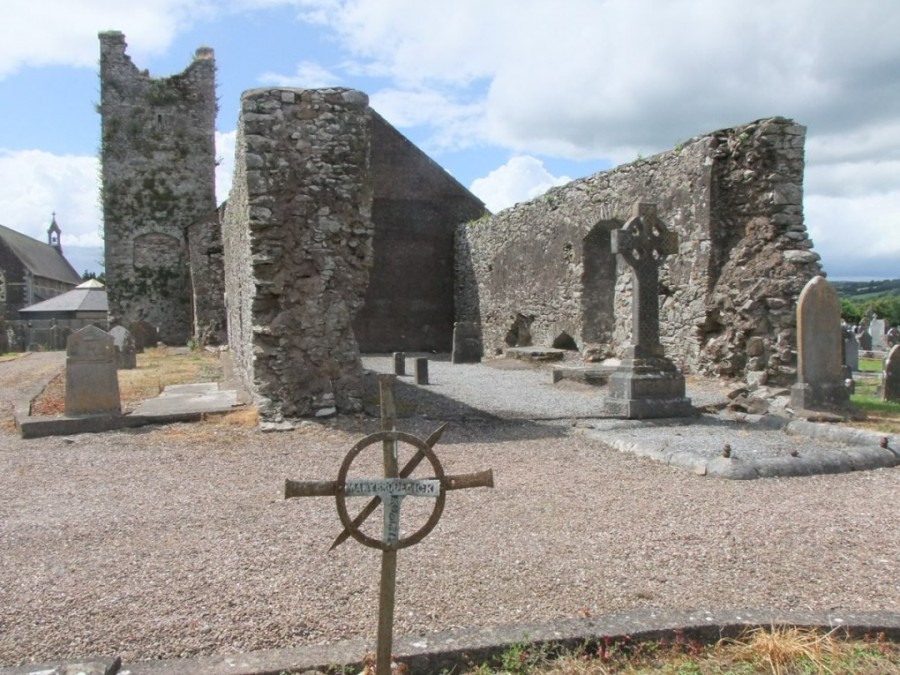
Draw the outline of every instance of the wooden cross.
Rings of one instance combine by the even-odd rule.
[[[475,487],[493,487],[492,470],[448,477],[432,449],[447,426],[442,424],[426,441],[395,429],[395,409],[393,393],[394,375],[380,375],[379,379],[382,417],[382,431],[370,435],[358,442],[345,456],[336,481],[303,481],[287,480],[285,484],[285,499],[303,496],[335,496],[339,519],[345,528],[332,545],[330,551],[351,536],[364,545],[382,550],[376,675],[389,675],[391,671],[392,634],[396,580],[396,556],[398,550],[418,543],[435,527],[442,513],[447,490]],[[405,537],[400,537],[400,511],[402,502],[407,496],[435,499],[435,505],[429,518],[419,530]],[[367,447],[382,441],[384,477],[369,479],[348,479],[349,470],[355,458]],[[359,528],[380,503],[383,507],[382,538],[369,537]],[[371,496],[370,502],[354,519],[350,518],[346,502],[348,496]],[[398,470],[398,445],[402,442],[416,447],[416,453],[402,469]],[[426,458],[432,466],[434,478],[421,480],[408,478],[416,467]]]
[[[632,344],[626,351],[626,357],[634,359],[662,357],[664,353],[659,338],[659,295],[658,270],[665,256],[678,252],[678,235],[669,231],[658,218],[655,204],[637,202],[633,205],[631,218],[620,228],[611,232],[611,249],[614,254],[619,254],[633,270],[633,292],[632,305],[633,327]]]

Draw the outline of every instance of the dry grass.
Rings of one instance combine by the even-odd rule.
[[[168,385],[208,382],[216,382],[222,380],[222,366],[219,353],[202,350],[190,350],[163,346],[148,349],[137,355],[137,368],[128,370],[118,370],[118,376],[121,402],[124,413],[133,410],[141,401],[156,397]],[[51,381],[43,391],[32,403],[31,414],[41,416],[63,415],[65,408],[65,372]]]
[[[676,635],[674,641],[638,643],[628,640],[608,641],[594,647],[557,655],[545,648],[510,647],[494,664],[486,664],[467,671],[469,675],[608,675],[613,674],[640,675],[682,675],[769,674],[774,675],[813,674],[846,674],[871,675],[900,672],[900,645],[886,640],[883,634],[862,640],[849,640],[834,632],[824,633],[818,630],[784,626],[749,630],[737,639],[724,639],[713,645],[703,645]]]

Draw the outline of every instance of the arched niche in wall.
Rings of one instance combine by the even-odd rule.
[[[611,231],[623,224],[616,220],[600,220],[583,239],[582,302],[582,336],[585,343],[609,344],[612,338],[614,323],[614,303],[616,276],[616,261],[611,249]]]

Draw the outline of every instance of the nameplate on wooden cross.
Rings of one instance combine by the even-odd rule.
[[[423,480],[394,478],[396,479],[348,479],[345,483],[345,494],[349,496],[376,496],[380,497],[397,496],[438,497],[440,493],[441,481],[432,479]]]

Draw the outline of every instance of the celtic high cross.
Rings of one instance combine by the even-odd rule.
[[[656,204],[637,202],[633,205],[631,217],[621,228],[612,231],[611,242],[612,253],[619,255],[633,270],[633,286],[632,307],[633,325],[632,344],[626,351],[625,358],[636,359],[663,357],[664,353],[660,342],[659,319],[659,269],[665,256],[678,252],[678,235],[669,231],[657,217]]]

